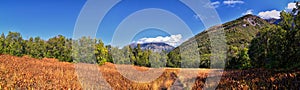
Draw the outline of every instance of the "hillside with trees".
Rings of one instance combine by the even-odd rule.
[[[196,40],[198,45],[198,49],[200,56],[200,67],[209,67],[210,63],[211,51],[211,46],[208,33],[213,32],[219,29],[224,29],[225,34],[227,43],[228,50],[227,51],[226,68],[231,69],[261,68],[280,69],[284,69],[291,70],[297,68],[299,68],[300,64],[300,48],[300,32],[299,28],[300,26],[300,22],[299,5],[297,8],[290,12],[283,11],[280,13],[281,17],[281,21],[277,24],[271,24],[264,20],[259,17],[251,15],[247,15],[230,22],[217,26],[215,26],[197,35],[191,39],[183,43],[181,46],[187,45],[194,40]],[[180,50],[180,46],[168,53],[169,58],[168,59],[167,66],[175,67],[179,67],[181,61]]]
[[[278,68],[292,69],[299,68],[300,66],[300,62],[299,64],[300,58],[300,22],[299,5],[298,7],[297,5],[298,9],[295,9],[291,12],[280,12],[282,21],[277,25],[273,25],[269,27],[262,29],[260,32],[251,43],[249,51],[249,57],[251,58],[253,67],[260,68],[258,67],[273,68],[280,69]]]
[[[177,67],[181,65],[175,62],[180,62],[181,58],[179,54],[181,50],[179,49],[184,46],[189,44],[194,40],[196,41],[198,45],[197,45],[200,56],[200,65],[199,67],[203,68],[207,68],[210,66],[211,48],[211,43],[209,33],[214,33],[215,30],[219,30],[223,29],[225,33],[226,39],[227,49],[228,47],[226,63],[227,68],[245,68],[249,67],[250,62],[250,58],[248,56],[248,52],[249,48],[248,47],[250,44],[253,38],[258,34],[261,29],[271,26],[272,25],[259,17],[252,15],[247,15],[232,21],[228,22],[224,24],[212,27],[205,31],[201,33],[196,35],[191,39],[185,42],[180,46],[176,48],[176,49],[169,53],[170,58],[168,60],[168,66],[170,66]]]

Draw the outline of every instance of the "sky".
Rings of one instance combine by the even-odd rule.
[[[38,36],[44,39],[47,39],[59,35],[63,35],[69,38],[73,36],[74,27],[78,18],[82,11],[81,11],[87,1],[85,0],[0,0],[0,31],[7,34],[10,31],[20,32],[25,39]],[[195,35],[210,27],[205,27],[199,16],[188,7],[179,1],[177,0],[123,0],[112,7],[99,24],[98,30],[96,34],[97,38],[101,38],[105,44],[111,44],[111,43],[116,31],[124,20],[131,19],[127,16],[143,15],[143,12],[138,13],[139,11],[147,9],[149,13],[151,8],[157,8],[156,12],[160,12],[162,13],[153,14],[154,17],[160,17],[158,15],[162,14],[167,17],[154,18],[156,19],[161,19],[162,22],[156,22],[159,24],[164,22],[162,21],[170,20],[169,23],[174,24],[172,30],[180,28],[180,26],[176,25],[174,20],[166,19],[173,15],[177,16],[187,25],[193,35]],[[203,6],[215,9],[222,23],[234,20],[244,15],[251,14],[259,16],[265,19],[274,18],[279,19],[280,17],[279,13],[283,10],[288,11],[294,7],[293,0],[211,0],[206,4],[199,4],[199,6]],[[148,28],[142,28],[142,32],[135,32],[134,36],[132,37],[131,42],[139,43],[150,42],[165,42],[174,46],[187,39],[182,33],[175,33],[171,34],[163,30],[163,28],[150,27]],[[151,21],[153,18],[145,18],[139,18],[143,22]],[[104,9],[95,7],[93,10],[102,10]],[[134,25],[138,26],[142,23],[134,23]],[[163,11],[158,10],[164,10],[168,12],[164,14]],[[124,30],[121,32],[127,32],[129,31]],[[168,16],[169,13],[173,14]],[[155,12],[155,9],[151,10]],[[126,36],[126,33],[123,34]]]

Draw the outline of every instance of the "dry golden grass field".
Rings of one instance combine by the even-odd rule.
[[[46,58],[42,59],[36,59],[25,56],[23,57],[18,57],[7,55],[0,55],[0,90],[15,89],[39,89],[37,90],[44,89],[72,89],[79,90],[83,88],[79,81],[76,74],[75,69],[75,64],[64,62],[60,62],[55,59],[50,59]],[[223,74],[220,82],[217,89],[236,89],[240,90],[255,89],[289,89],[296,90],[300,89],[300,70],[296,69],[291,71],[280,71],[261,69],[251,69],[247,70],[225,70]],[[105,79],[114,90],[161,90],[170,89],[170,85],[176,84],[177,87],[173,87],[173,89],[182,89],[185,85],[179,84],[174,81],[178,78],[178,74],[181,69],[176,69],[166,68],[161,76],[155,80],[151,82],[147,83],[139,83],[129,80],[121,75],[117,70],[114,64],[106,63],[106,64],[98,67],[98,71],[100,71]],[[201,89],[205,87],[209,88],[209,86],[204,86],[207,77],[209,72],[214,71],[209,69],[197,69],[200,71],[196,77],[189,77],[183,80],[197,79],[193,85],[192,89],[197,90]],[[135,66],[133,67],[140,71],[145,71],[149,69],[145,67],[139,67]],[[178,81],[183,82],[185,81]]]

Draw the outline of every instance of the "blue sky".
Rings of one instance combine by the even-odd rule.
[[[20,32],[24,38],[39,36],[44,39],[48,39],[49,38],[60,34],[71,38],[73,34],[74,27],[78,16],[86,1],[87,0],[0,0],[0,31],[6,33],[9,31],[13,31]],[[186,22],[193,34],[197,34],[201,32],[205,29],[201,21],[189,8],[185,6],[177,0],[123,0],[118,4],[114,7],[111,10],[104,18],[97,33],[97,37],[103,39],[105,44],[109,44],[113,35],[114,31],[120,22],[130,14],[142,9],[151,8],[158,8],[166,10],[171,12],[179,16],[182,20]],[[227,0],[211,0],[210,6],[211,5],[215,8],[220,18],[222,23],[230,21],[240,17],[245,14],[252,14],[260,16],[264,18],[276,18],[279,11],[288,9],[288,4],[294,1],[294,0]],[[144,31],[138,34],[134,37],[133,41],[137,41],[142,38],[150,38],[154,39],[159,36],[164,39],[166,38],[170,39],[178,39],[178,37],[172,37],[167,33],[155,28],[149,28]]]

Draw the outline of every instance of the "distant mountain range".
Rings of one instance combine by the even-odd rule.
[[[282,20],[280,19],[270,18],[272,19],[265,19],[266,21],[272,24],[280,24],[278,23]]]
[[[169,52],[175,48],[175,47],[172,46],[168,44],[161,42],[153,42],[149,43],[143,43],[139,45],[141,45],[141,49],[144,50],[150,50],[154,52],[160,52],[164,51]],[[131,47],[136,48],[137,48],[138,43],[137,45],[137,43],[134,43],[130,45]]]

